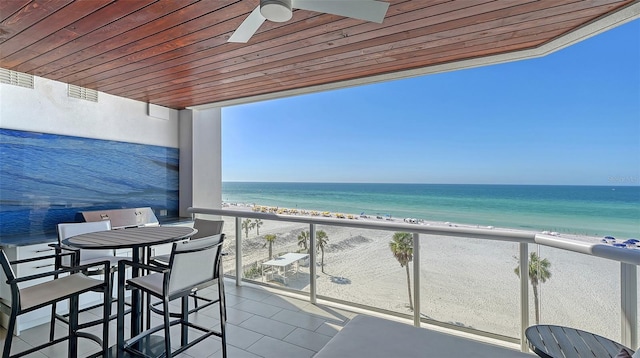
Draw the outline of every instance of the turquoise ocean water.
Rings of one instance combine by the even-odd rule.
[[[621,238],[640,237],[640,186],[558,186],[536,185],[460,185],[438,184],[367,184],[345,183],[270,183],[248,182],[224,182],[222,192],[223,202],[242,203],[344,213],[375,215],[410,218],[466,224],[513,228],[540,231],[544,230],[583,235],[598,236],[610,235]]]

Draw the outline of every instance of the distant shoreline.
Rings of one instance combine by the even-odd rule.
[[[472,226],[489,226],[539,232],[546,231],[569,235],[600,237],[608,236],[632,238],[640,236],[638,221],[640,217],[640,187],[621,187],[587,186],[515,185],[479,184],[475,185],[459,184],[424,184],[330,183],[224,182],[222,189],[222,200],[228,203],[247,203],[261,205],[342,213],[360,216],[361,211],[373,217],[391,215],[395,218],[412,218],[438,222],[462,223]]]
[[[241,210],[284,215],[315,217],[328,217],[349,220],[382,221],[390,221],[396,223],[407,223],[419,225],[438,227],[457,227],[470,228],[495,229],[496,227],[489,225],[479,225],[460,223],[445,221],[434,221],[415,218],[397,218],[390,216],[344,213],[314,210],[283,208],[276,206],[270,206],[242,203],[238,203],[222,202],[223,208],[236,208]],[[532,232],[572,239],[579,241],[595,243],[600,243],[603,238],[594,236],[562,233],[546,230],[526,230],[518,228],[499,227],[500,230],[509,230],[523,232]]]
[[[640,188],[640,182],[634,184],[632,180],[621,180],[623,179],[606,184],[538,184],[490,183],[402,183],[380,182],[298,182],[276,181],[224,181],[221,183],[244,184],[300,184],[304,185],[311,184],[316,184],[323,185],[323,184],[332,185],[386,185],[431,186],[503,186],[526,187],[613,187],[636,187]]]

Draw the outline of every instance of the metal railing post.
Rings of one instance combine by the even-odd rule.
[[[235,246],[236,252],[236,259],[235,263],[236,269],[236,286],[240,286],[242,281],[243,272],[242,267],[242,230],[241,223],[242,217],[235,217],[235,222],[236,248]]]
[[[420,247],[419,242],[420,238],[418,233],[413,233],[413,261],[414,297],[414,326],[420,327],[421,323],[420,294]]]
[[[315,305],[316,301],[316,292],[317,287],[316,270],[316,224],[309,224],[309,238],[310,242],[309,246],[309,262],[310,284],[310,302]]]
[[[529,303],[528,274],[529,270],[528,253],[528,243],[519,243],[519,255],[520,287],[521,325],[521,330],[520,334],[521,338],[521,352],[528,352],[527,340],[525,335],[525,331],[529,325]]]
[[[632,264],[621,262],[621,315],[622,335],[621,343],[626,346],[635,349],[638,345],[638,322],[637,301],[638,297],[637,290],[637,266]]]

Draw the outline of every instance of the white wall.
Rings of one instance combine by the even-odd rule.
[[[185,209],[191,206],[215,208],[221,207],[221,108],[205,110],[168,110],[169,119],[160,119],[148,116],[147,103],[110,95],[100,92],[98,103],[67,97],[67,84],[38,77],[34,78],[34,90],[7,84],[0,84],[0,128],[127,142],[180,148],[180,202],[179,206],[180,216],[189,216]]]
[[[222,179],[221,172],[221,108],[213,108],[199,111],[184,110],[180,112],[180,216],[188,216],[186,209],[190,206],[202,208],[221,208]]]
[[[67,97],[67,84],[38,77],[34,77],[34,89],[5,84],[0,84],[0,128],[83,137],[179,148],[178,127],[178,110],[169,110],[169,119],[160,119],[147,116],[147,103],[114,96],[100,92],[98,103],[74,98]]]
[[[194,111],[188,110],[180,110],[179,117],[180,136],[179,140],[180,144],[179,159],[179,216],[184,217],[191,216],[186,210],[193,205],[193,183],[192,179],[193,169],[193,159],[192,155],[193,141],[193,115]]]
[[[204,208],[221,208],[221,185],[222,181],[221,170],[221,108],[214,108],[206,110],[193,111],[194,115],[193,126],[193,146],[192,150],[193,164],[192,174],[193,176],[193,206]]]

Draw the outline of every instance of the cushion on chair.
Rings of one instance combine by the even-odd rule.
[[[170,254],[165,254],[167,255],[160,255],[154,256],[150,259],[168,265],[170,260]]]
[[[88,277],[83,274],[79,273],[59,278],[53,281],[49,281],[39,284],[21,289],[20,294],[21,309],[26,310],[44,303],[49,302],[55,297],[64,297],[79,291],[89,290],[100,287],[104,282],[101,280],[96,280]]]
[[[161,296],[163,289],[163,281],[164,275],[161,273],[153,273],[148,275],[134,278],[128,280],[128,283],[142,288],[155,294]]]
[[[130,259],[129,257],[109,256],[104,256],[100,257],[97,257],[84,260],[84,259],[81,260],[80,265],[87,265],[103,261],[109,261],[110,265],[110,267],[117,267],[119,261],[122,260],[126,259]]]

